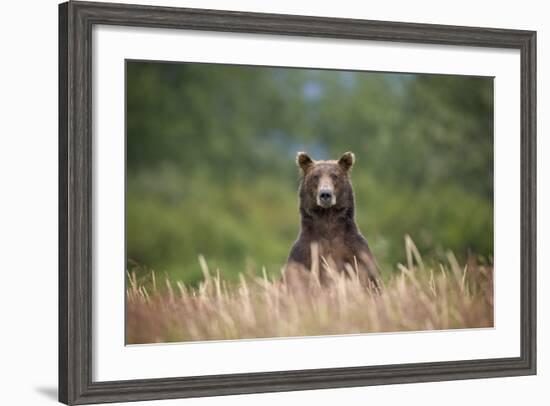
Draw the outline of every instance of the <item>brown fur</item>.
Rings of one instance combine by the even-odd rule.
[[[317,247],[321,272],[320,276],[323,281],[322,258],[326,259],[338,271],[353,269],[358,271],[361,280],[369,281],[377,287],[379,277],[376,263],[366,240],[360,232],[355,222],[354,215],[355,206],[353,190],[350,179],[350,170],[354,163],[354,155],[348,151],[339,160],[313,161],[306,153],[298,153],[296,160],[302,175],[299,190],[301,225],[300,233],[289,254],[285,271],[286,278],[291,281],[302,280],[307,277],[306,272],[312,269],[312,246]]]

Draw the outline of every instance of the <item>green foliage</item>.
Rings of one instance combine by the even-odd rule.
[[[357,221],[384,270],[388,272],[402,259],[403,235],[410,234],[422,250],[439,259],[448,248],[465,257],[469,250],[489,257],[493,250],[493,79],[459,76],[396,74],[234,66],[228,65],[127,62],[127,258],[143,266],[189,283],[200,281],[201,273],[197,258],[200,253],[208,258],[211,268],[220,268],[229,279],[244,267],[259,272],[264,265],[270,273],[278,273],[298,232],[299,224],[297,193],[298,174],[293,160],[297,151],[306,150],[316,159],[335,158],[347,150],[355,151],[357,163],[352,176],[357,202]]]

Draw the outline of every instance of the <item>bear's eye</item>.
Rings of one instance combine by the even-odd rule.
[[[317,174],[313,174],[311,177],[312,181],[316,182],[319,180],[320,176]]]
[[[332,174],[330,175],[333,181],[336,181],[338,179],[338,175],[336,174]]]

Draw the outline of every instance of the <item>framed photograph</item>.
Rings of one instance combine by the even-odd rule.
[[[536,374],[536,141],[536,32],[529,31],[69,1],[59,7],[59,400],[67,405],[525,375]]]

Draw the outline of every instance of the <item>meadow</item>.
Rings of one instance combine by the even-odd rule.
[[[127,282],[127,344],[135,344],[192,341],[306,336],[493,327],[493,269],[491,263],[480,258],[470,257],[466,264],[459,264],[455,256],[449,251],[445,262],[428,264],[424,262],[412,240],[408,235],[405,239],[406,264],[397,264],[395,272],[381,282],[381,290],[362,285],[355,271],[349,268],[343,272],[333,269],[322,258],[317,269],[312,269],[307,283],[300,287],[291,287],[286,283],[284,274],[270,277],[264,270],[260,276],[250,271],[239,274],[239,282],[231,282],[222,277],[219,269],[210,269],[205,258],[201,256],[197,259],[204,275],[198,285],[187,285],[182,282],[160,277],[153,272],[138,277],[137,272],[129,272]],[[323,285],[319,282],[319,272],[327,273],[329,282]]]
[[[206,64],[128,61],[126,65],[126,201],[127,343],[149,343],[487,327],[493,324],[492,288],[493,222],[493,79],[489,77]],[[311,270],[308,286],[291,290],[280,273],[300,226],[297,191],[300,180],[295,161],[297,151],[307,151],[313,159],[334,159],[351,150],[357,159],[351,174],[355,197],[355,219],[381,269],[382,291],[374,291],[361,285],[349,269],[335,271],[321,262],[318,270]],[[331,283],[320,285],[317,271],[328,274]]]

